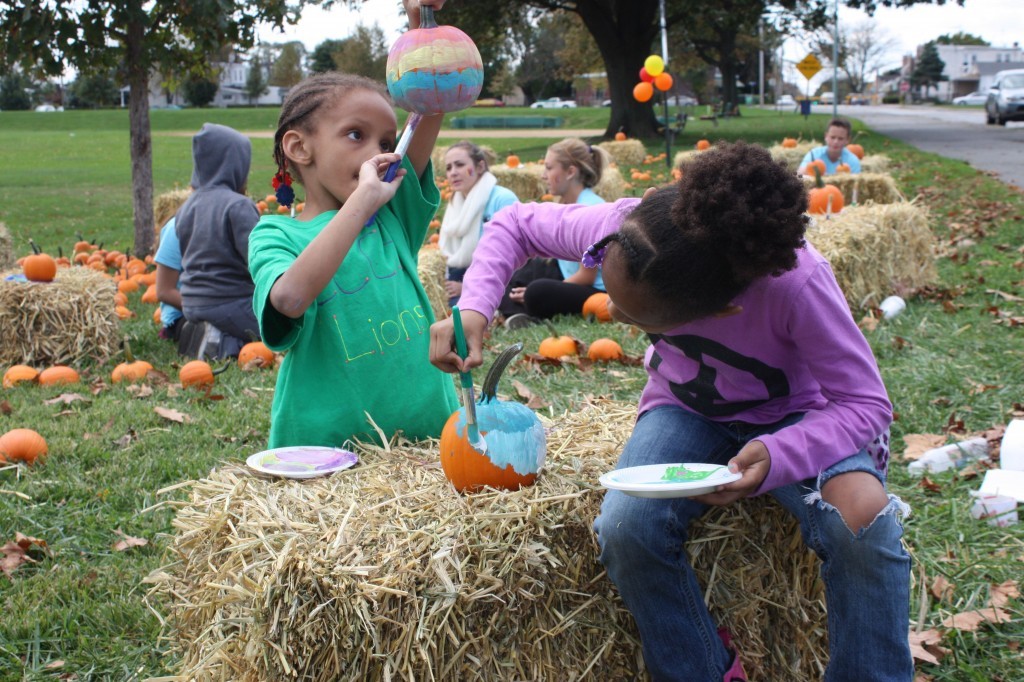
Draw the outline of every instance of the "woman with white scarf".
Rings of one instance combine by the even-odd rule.
[[[487,221],[500,209],[519,200],[512,191],[497,184],[497,179],[488,169],[488,158],[479,146],[467,140],[463,140],[451,145],[444,157],[446,178],[453,193],[451,200],[445,210],[439,236],[439,248],[447,259],[447,272],[445,285],[450,305],[456,304],[461,294],[463,277],[471,262],[472,256]]]

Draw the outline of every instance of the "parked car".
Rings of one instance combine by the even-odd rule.
[[[854,105],[867,105],[871,102],[868,96],[860,93],[851,93],[846,96],[845,100],[847,104]]]
[[[683,94],[685,95],[668,96],[668,106],[695,106],[699,103],[696,98]]]
[[[553,97],[546,99],[537,101],[531,104],[530,108],[538,109],[543,108],[560,108],[564,109],[571,108],[576,108],[578,104],[573,100],[565,100],[558,97]]]
[[[473,106],[478,107],[502,107],[506,106],[504,101],[496,98],[481,98],[475,101]]]
[[[834,103],[835,99],[834,94],[830,91],[821,93],[818,99],[818,103],[822,105],[830,105]]]
[[[1016,120],[1024,120],[1024,69],[1014,69],[997,72],[992,86],[987,95],[985,106],[987,123],[1005,125],[1007,121]]]
[[[976,91],[969,94],[953,98],[951,102],[955,105],[963,106],[972,105],[984,105],[987,99],[987,95]]]
[[[786,107],[796,107],[796,102],[792,95],[785,94],[780,96],[776,102],[777,106]]]

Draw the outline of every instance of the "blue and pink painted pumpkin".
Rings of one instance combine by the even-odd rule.
[[[484,76],[481,56],[473,41],[463,31],[451,26],[438,26],[433,19],[433,11],[429,8],[421,8],[421,28],[408,31],[399,38],[389,52],[386,73],[387,87],[397,105],[408,111],[424,115],[431,115],[457,111],[471,106],[480,94]]]
[[[476,410],[479,429],[486,442],[486,453],[481,453],[470,444],[466,427],[465,409],[461,408],[451,415],[444,427],[440,441],[440,458],[445,475],[459,491],[470,491],[487,486],[495,488],[514,490],[531,485],[535,482],[545,461],[546,447],[546,435],[542,424],[531,409],[517,402],[497,400],[496,395],[497,384],[506,366],[522,350],[522,344],[517,344],[505,350],[495,361],[484,382]]]

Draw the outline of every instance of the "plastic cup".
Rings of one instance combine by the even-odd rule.
[[[884,319],[888,320],[894,318],[905,310],[907,305],[905,300],[898,296],[889,296],[880,303],[879,307],[882,311]]]
[[[1002,495],[980,495],[972,505],[970,513],[972,517],[979,520],[985,519],[990,526],[1005,527],[1016,524],[1018,520],[1017,503],[1014,498]]]

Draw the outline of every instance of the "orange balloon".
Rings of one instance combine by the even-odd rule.
[[[640,82],[634,87],[633,96],[639,102],[647,102],[653,97],[653,86],[647,82]]]
[[[654,85],[660,92],[668,91],[673,86],[673,78],[667,72],[663,72],[654,78]]]

